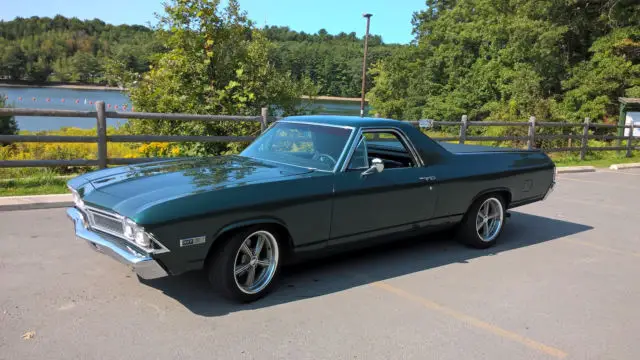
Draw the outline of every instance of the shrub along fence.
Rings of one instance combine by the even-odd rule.
[[[248,142],[254,140],[256,136],[193,136],[171,135],[107,135],[106,118],[196,121],[225,121],[260,122],[262,132],[267,128],[269,123],[278,119],[267,115],[267,109],[262,107],[260,116],[208,115],[105,111],[105,103],[99,100],[96,104],[96,111],[55,110],[41,109],[7,108],[0,109],[0,115],[70,117],[93,118],[97,121],[97,136],[76,136],[0,135],[0,144],[28,142],[53,143],[97,143],[97,159],[51,160],[0,160],[0,168],[79,166],[96,166],[103,169],[110,165],[124,165],[157,160],[162,158],[108,158],[107,153],[108,142],[130,143],[135,142]],[[457,141],[461,144],[471,141],[510,141],[516,143],[526,143],[528,149],[540,148],[536,144],[549,140],[580,140],[580,146],[558,147],[540,147],[543,152],[579,152],[581,161],[589,151],[624,151],[627,157],[631,156],[633,150],[640,150],[633,142],[640,137],[635,137],[633,124],[624,126],[592,123],[587,117],[583,124],[552,122],[537,122],[533,116],[527,122],[505,122],[467,121],[466,114],[460,122],[420,120],[422,121],[407,121],[416,126],[430,130],[454,126],[460,126],[459,135],[453,137],[431,136],[436,141]],[[519,129],[523,135],[495,136],[474,136],[469,134],[473,127],[505,127]],[[589,129],[617,130],[621,128],[630,129],[625,136],[604,134],[589,135]],[[588,147],[589,139],[608,140],[616,140],[616,146]],[[537,134],[536,130],[541,128],[555,128],[570,129],[562,134]]]

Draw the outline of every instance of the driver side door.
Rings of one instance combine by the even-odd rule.
[[[400,231],[411,230],[425,222],[433,215],[436,198],[436,186],[427,182],[429,169],[425,168],[414,153],[409,148],[409,141],[402,131],[395,129],[364,129],[357,140],[358,144],[350,155],[344,168],[335,174],[334,196],[329,246],[365,239],[371,236]],[[391,141],[397,154],[406,156],[410,163],[401,165],[364,175],[362,173],[370,167],[372,158],[370,154],[372,147],[369,143],[373,133],[392,139],[396,138],[397,142]],[[395,162],[388,160],[389,164]]]

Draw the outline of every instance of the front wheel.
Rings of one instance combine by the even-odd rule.
[[[458,230],[458,237],[461,242],[475,248],[484,249],[494,245],[502,232],[505,221],[505,205],[503,197],[498,194],[488,194],[479,198],[472,204]]]
[[[271,289],[278,274],[280,266],[280,249],[276,232],[265,226],[255,226],[236,233],[227,239],[214,258],[208,270],[209,281],[222,295],[232,300],[243,302],[249,302],[257,300],[267,294]]]

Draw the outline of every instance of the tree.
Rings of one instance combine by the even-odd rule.
[[[0,116],[0,135],[16,135],[20,132],[16,121],[14,116]],[[6,104],[5,95],[0,93],[0,108],[10,107]]]
[[[169,29],[163,36],[164,44],[169,51],[160,55],[149,72],[145,74],[139,82],[129,84],[131,98],[137,110],[155,112],[209,114],[258,115],[261,107],[269,107],[271,114],[293,114],[305,110],[301,108],[301,95],[315,95],[315,89],[308,80],[292,80],[290,73],[277,70],[267,57],[272,45],[260,30],[255,29],[235,0],[230,0],[226,8],[220,10],[219,1],[179,0],[165,5],[165,15],[160,18],[159,27]],[[254,123],[231,123],[155,121],[142,121],[129,122],[129,131],[136,133],[216,135],[245,135],[259,133],[259,126]],[[195,155],[224,153],[237,151],[241,144],[182,144],[182,152]]]
[[[385,116],[412,120],[426,117],[450,121],[459,120],[463,114],[469,115],[469,120],[524,121],[531,115],[546,121],[565,120],[581,122],[585,115],[597,120],[615,116],[617,112],[617,96],[638,94],[640,51],[640,8],[634,0],[577,0],[568,2],[561,0],[426,0],[427,9],[414,14],[413,23],[416,40],[411,46],[384,59],[374,67],[374,86],[368,96],[374,112]]]
[[[19,80],[23,78],[25,74],[26,64],[26,58],[24,53],[21,48],[17,45],[10,45],[4,49],[1,55],[0,60],[0,73],[4,73],[14,80]]]

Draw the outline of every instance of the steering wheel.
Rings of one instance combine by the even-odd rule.
[[[337,161],[331,156],[327,154],[318,152],[319,151],[314,151],[314,155],[312,157],[313,160],[317,160],[323,163],[325,163],[326,158],[327,159],[330,160],[332,164],[331,165],[332,169],[337,163]]]

